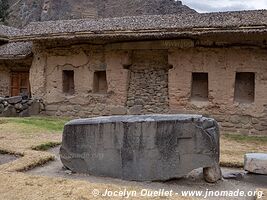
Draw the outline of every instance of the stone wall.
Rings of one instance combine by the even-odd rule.
[[[168,112],[168,50],[144,50],[140,51],[134,50],[132,57],[133,63],[129,69],[130,71],[130,78],[128,94],[127,105],[130,114],[155,113],[163,113]]]
[[[1,98],[0,99],[0,117],[27,117],[35,115],[39,115],[41,112],[45,110],[45,107],[42,101],[43,100],[36,99],[32,99],[24,98],[20,96],[15,96],[17,97]]]
[[[171,48],[164,46],[158,46],[157,43],[143,42],[134,44],[96,45],[82,45],[46,49],[42,47],[35,46],[35,58],[31,71],[31,84],[33,96],[42,98],[47,106],[47,114],[51,115],[83,117],[102,115],[113,115],[151,113],[194,113],[214,117],[220,122],[222,130],[235,133],[248,134],[266,134],[267,128],[266,120],[267,78],[267,67],[266,50],[258,48],[221,48],[201,47]],[[234,100],[235,76],[237,72],[255,72],[255,98],[253,103],[239,103]],[[192,73],[199,73],[203,72],[208,73],[208,99],[204,101],[197,101],[191,98]],[[94,71],[106,71],[108,89],[105,94],[98,94],[93,91]],[[62,70],[74,70],[74,77],[75,91],[73,95],[63,94]]]
[[[10,94],[10,70],[5,66],[7,65],[1,64],[0,65],[0,87],[1,85],[0,90],[0,96],[9,96]]]

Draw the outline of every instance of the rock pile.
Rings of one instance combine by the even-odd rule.
[[[43,101],[39,99],[32,99],[25,97],[20,96],[16,96],[14,97],[4,98],[0,97],[0,116],[3,117],[25,117],[41,114],[39,113],[45,109],[45,107]]]

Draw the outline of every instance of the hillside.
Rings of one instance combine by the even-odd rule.
[[[22,27],[30,22],[35,21],[60,20],[65,19],[90,18],[105,17],[111,17],[130,16],[146,14],[161,14],[186,13],[190,13],[197,12],[184,5],[183,5],[181,1],[169,0],[100,0],[5,0],[9,1],[9,5],[8,14],[6,21],[7,25],[18,27]]]

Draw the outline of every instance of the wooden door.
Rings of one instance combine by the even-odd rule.
[[[30,92],[29,77],[29,72],[12,72],[11,75],[11,96],[15,96],[24,95],[30,96]]]

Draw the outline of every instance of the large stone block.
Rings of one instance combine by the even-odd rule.
[[[160,180],[170,180],[168,179],[183,177],[194,169],[203,167],[205,179],[209,182],[215,182],[221,178],[221,172],[219,166],[219,131],[218,126],[215,120],[196,115],[143,115],[141,116],[122,116],[100,117],[96,118],[75,120],[66,124],[64,130],[62,146],[60,152],[61,159],[64,166],[73,171],[79,173],[86,173],[99,176],[105,176],[119,178],[127,180],[147,181]]]
[[[22,101],[22,97],[20,96],[14,96],[16,97],[11,97],[7,99],[8,103],[11,104],[16,104],[21,102]]]
[[[267,154],[259,153],[252,153],[250,154],[246,154],[245,157],[244,169],[249,172],[255,173],[258,174],[263,174],[267,175]]]

